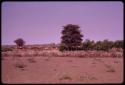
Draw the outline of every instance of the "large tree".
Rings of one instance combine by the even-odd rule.
[[[80,48],[82,45],[82,39],[83,35],[82,35],[80,30],[78,29],[81,28],[77,25],[69,24],[65,26],[63,26],[62,35],[61,39],[63,39],[61,41],[60,50],[76,50],[80,49]]]

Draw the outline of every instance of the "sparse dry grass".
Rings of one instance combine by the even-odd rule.
[[[114,70],[113,66],[105,64],[106,69],[107,68],[106,72],[111,72],[111,73],[115,72],[115,68]]]
[[[25,70],[23,69],[27,66],[25,64],[21,63],[17,63],[14,65],[17,69],[18,68],[22,70]]]
[[[35,62],[34,58],[31,58],[27,60],[31,63],[35,63],[36,61]]]
[[[2,52],[2,58],[6,59],[4,60],[2,60],[2,71],[4,82],[10,82],[8,83],[15,82],[27,82],[27,81],[31,83],[37,82],[40,83],[51,83],[55,82],[60,83],[58,82],[67,83],[71,83],[75,82],[82,83],[88,83],[88,82],[92,83],[105,82],[103,83],[112,82],[121,82],[123,73],[123,60],[122,62],[123,57],[123,53],[122,51],[118,52],[114,52],[108,51],[109,52],[101,51],[69,51],[61,52],[55,49],[51,50],[36,50],[28,48],[24,49],[15,49],[12,51]],[[114,53],[115,57],[112,57],[112,53]],[[121,58],[115,58],[119,56],[119,54]],[[74,58],[76,57],[81,57],[79,58]]]
[[[97,78],[96,77],[92,75],[84,74],[85,75],[81,75],[80,78],[79,76],[80,80],[84,80],[82,81],[87,80],[97,80]]]
[[[107,70],[107,72],[111,72],[112,73],[116,71],[112,68],[111,68]]]
[[[71,77],[67,75],[63,75],[60,79],[59,77],[59,80],[72,80],[72,78]]]
[[[2,56],[10,56],[25,57],[33,57],[44,56],[53,57],[51,56],[58,57],[78,57],[82,58],[89,57],[123,57],[123,49],[118,49],[114,48],[108,51],[109,52],[103,51],[94,51],[96,50],[92,51],[82,51],[84,50],[80,51],[67,51],[61,52],[57,49],[53,48],[53,50],[51,46],[36,46],[32,45],[34,46],[28,46],[23,49],[16,49],[16,47],[10,47],[14,49],[11,51],[6,51],[2,52]],[[7,45],[6,48],[8,48]]]

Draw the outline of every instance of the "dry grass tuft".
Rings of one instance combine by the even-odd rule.
[[[72,80],[72,78],[70,76],[66,75],[62,77],[58,80]]]
[[[25,70],[23,69],[27,66],[25,64],[21,63],[17,63],[16,62],[15,67],[20,69],[23,70]]]
[[[105,64],[106,69],[107,68],[106,72],[111,72],[111,73],[115,72],[115,69],[110,65]]]
[[[27,60],[31,63],[35,63],[36,61],[35,62],[34,58],[31,58]]]

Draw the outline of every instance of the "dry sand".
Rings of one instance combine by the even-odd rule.
[[[55,83],[83,83],[81,84],[90,83],[122,83],[123,81],[123,57],[117,58],[86,58],[68,57],[46,57],[42,56],[36,57],[15,57],[11,56],[7,57],[3,56],[5,57],[2,57],[2,82],[5,83],[13,84],[18,83],[35,83],[33,84],[40,83],[50,83],[48,84]]]

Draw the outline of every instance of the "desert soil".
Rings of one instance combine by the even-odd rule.
[[[42,56],[36,57],[15,57],[11,56],[7,57],[4,56],[2,59],[2,82],[5,83],[13,84],[18,83],[39,83],[62,83],[83,83],[81,84],[90,83],[122,83],[123,81],[123,57],[117,58],[86,58],[68,57],[46,57]]]

